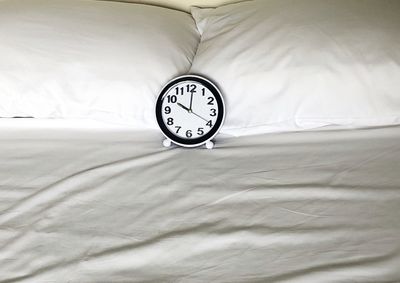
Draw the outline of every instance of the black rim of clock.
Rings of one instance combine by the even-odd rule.
[[[214,137],[220,128],[222,124],[224,116],[224,106],[222,98],[219,90],[211,83],[206,79],[198,76],[188,75],[186,76],[182,76],[171,81],[164,87],[159,96],[156,105],[156,116],[158,124],[164,135],[174,142],[185,145],[199,145],[205,142]],[[194,139],[185,139],[177,136],[168,129],[164,123],[162,116],[162,106],[163,98],[170,88],[175,85],[179,83],[186,81],[194,81],[199,83],[203,85],[210,90],[216,99],[219,111],[214,127],[206,134],[204,136]]]

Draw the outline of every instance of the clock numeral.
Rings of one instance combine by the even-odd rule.
[[[177,101],[177,96],[173,95],[168,95],[167,97],[168,103],[176,103]]]
[[[180,130],[182,127],[180,126],[175,126],[176,130],[177,128],[176,133],[178,134]]]
[[[167,125],[171,126],[172,125],[174,124],[173,118],[168,118],[167,121]]]
[[[184,87],[176,87],[176,95],[180,95],[178,94],[183,95],[184,93]]]
[[[203,88],[202,91],[202,96],[205,96],[205,88]]]
[[[210,119],[206,125],[210,127],[212,127],[212,119],[211,121]]]
[[[187,130],[186,133],[186,137],[191,138],[192,136],[192,131],[191,130]]]
[[[202,135],[204,135],[204,129],[202,128],[198,128],[198,130],[197,134],[201,136]]]
[[[187,92],[194,93],[196,92],[197,86],[194,84],[190,84],[192,85],[188,85],[186,86]]]
[[[170,114],[171,112],[171,108],[168,106],[166,106],[165,109],[165,114]]]
[[[216,109],[213,108],[209,110],[212,112],[212,113],[209,115],[213,117],[216,116]]]
[[[214,98],[212,97],[208,97],[208,105],[214,105]]]

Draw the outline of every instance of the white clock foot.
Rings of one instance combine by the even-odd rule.
[[[211,141],[207,141],[206,144],[205,143],[207,149],[212,149],[214,147],[214,143]]]
[[[167,139],[164,139],[163,144],[164,147],[170,147],[172,143],[171,140]]]

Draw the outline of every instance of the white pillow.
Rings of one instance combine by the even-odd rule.
[[[65,0],[9,0],[0,2],[0,117],[29,116],[40,118],[84,118],[124,124],[139,128],[156,127],[154,111],[156,98],[163,85],[172,78],[188,71],[199,41],[199,36],[193,19],[189,14],[164,8],[137,4],[100,1]]]
[[[223,131],[228,134],[241,135],[307,129],[331,125],[357,127],[400,124],[400,1],[396,0],[300,0],[255,0],[224,6],[214,9],[193,8],[192,13],[202,34],[202,40],[190,72],[204,75],[215,81],[222,88],[227,104],[227,118]]]

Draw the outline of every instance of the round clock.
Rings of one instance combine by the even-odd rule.
[[[220,91],[212,82],[205,78],[195,75],[186,75],[174,79],[167,84],[162,90],[158,98],[156,106],[156,115],[158,124],[162,132],[167,139],[164,142],[164,146],[170,146],[172,142],[178,145],[186,147],[194,147],[206,144],[207,148],[212,148],[213,144],[211,141],[219,131],[224,121],[225,115],[225,107],[223,98]]]

